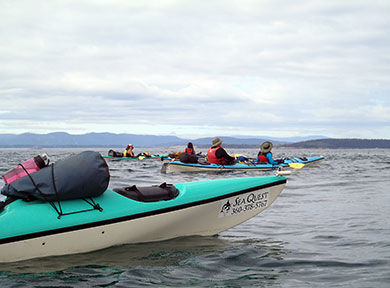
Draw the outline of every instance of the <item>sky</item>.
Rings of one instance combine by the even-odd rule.
[[[282,1],[278,0],[238,1],[134,0],[45,0],[0,0],[0,134],[47,133],[61,131],[76,134],[99,132],[164,135],[175,135],[180,137],[249,136],[291,137],[317,135],[336,138],[390,139],[390,0],[304,0]]]

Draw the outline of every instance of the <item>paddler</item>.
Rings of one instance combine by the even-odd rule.
[[[209,149],[207,153],[208,162],[211,163],[227,165],[231,165],[235,164],[235,157],[230,156],[221,145],[223,141],[219,138],[217,137],[212,140],[212,145]]]
[[[134,154],[133,150],[134,148],[132,144],[128,144],[123,154],[124,157],[137,157]]]
[[[283,161],[275,160],[274,161],[273,156],[271,151],[273,147],[273,145],[271,142],[267,141],[261,145],[260,150],[257,156],[256,161],[259,162],[269,163],[273,165],[278,164],[279,164]]]
[[[184,152],[190,155],[193,155],[191,154],[195,155],[195,153],[196,155],[195,150],[193,146],[192,142],[188,142],[186,149],[185,148]]]

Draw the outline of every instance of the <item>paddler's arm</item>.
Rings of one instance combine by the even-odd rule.
[[[229,162],[235,160],[235,157],[230,156],[223,148],[221,148],[216,151],[216,157],[219,158],[223,158],[227,160]]]
[[[273,160],[272,154],[270,152],[266,154],[266,158],[267,158],[270,164],[275,165],[279,164],[278,162]]]

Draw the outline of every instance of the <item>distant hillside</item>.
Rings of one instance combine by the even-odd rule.
[[[53,132],[55,133],[43,134],[24,133],[16,135],[14,134],[0,134],[0,147],[123,147],[130,143],[139,147],[148,147],[167,146],[185,144],[187,140],[172,136],[159,136],[147,135],[125,134],[103,133],[90,133],[79,135],[74,135],[63,132]]]
[[[90,133],[79,135],[74,135],[64,132],[53,132],[55,133],[41,134],[28,133],[18,134],[0,134],[0,147],[96,147],[123,148],[130,143],[137,147],[164,147],[181,145],[185,146],[188,142],[192,142],[196,147],[209,147],[212,141],[213,137],[200,138],[196,139],[187,139],[174,136],[164,136],[148,135],[104,133]],[[215,136],[223,139],[223,147],[258,148],[265,141],[272,141],[275,146],[284,147],[309,148],[390,148],[390,140],[376,139],[378,140],[358,139],[340,139],[324,138],[324,136],[309,136],[295,139],[304,139],[304,141],[292,143],[290,138],[275,138],[263,136],[259,137],[239,137]],[[314,140],[313,137],[319,137]]]
[[[189,142],[193,142],[194,145],[200,147],[209,147],[212,141],[212,137],[208,138],[190,139],[186,139],[173,136],[162,136],[148,135],[126,134],[104,133],[90,133],[79,135],[74,135],[63,132],[53,132],[55,133],[41,134],[26,133],[20,134],[0,134],[0,147],[113,147],[120,147],[124,148],[127,144],[131,143],[136,147],[163,147],[181,145],[185,145]],[[255,138],[224,137],[220,136],[225,147],[259,147],[265,141],[271,139]],[[289,142],[280,140],[276,141],[271,140],[275,144],[284,144]]]
[[[330,138],[325,136],[319,135],[310,135],[309,136],[305,136],[285,137],[279,137],[259,136],[247,136],[243,137],[237,136],[231,136],[233,137],[245,139],[255,139],[253,138],[259,139],[263,139],[266,141],[271,141],[274,143],[294,143],[298,142],[312,140],[323,139]]]
[[[295,143],[289,144],[280,145],[280,147],[306,148],[312,148],[333,149],[338,149],[342,148],[351,149],[361,149],[384,148],[390,148],[390,140],[384,139],[340,139],[328,138],[326,139],[321,139],[304,141]]]
[[[220,136],[219,138],[224,141],[223,142],[223,146],[226,147],[260,147],[261,144],[266,141],[270,141],[268,137],[268,139],[262,138],[244,138],[228,137],[224,137]],[[209,147],[212,142],[213,137],[205,137],[207,138],[201,138],[190,141],[196,146],[201,147]],[[283,144],[287,143],[287,141],[275,140],[270,140],[275,144]]]

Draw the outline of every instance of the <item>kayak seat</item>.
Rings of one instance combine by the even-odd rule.
[[[127,187],[121,188],[115,188],[112,190],[121,195],[134,200],[142,202],[153,202],[160,201],[165,200],[163,201],[174,199],[179,194],[179,190],[175,186],[171,184],[166,184],[165,182],[160,185],[156,185],[145,187],[138,187],[135,185]]]

